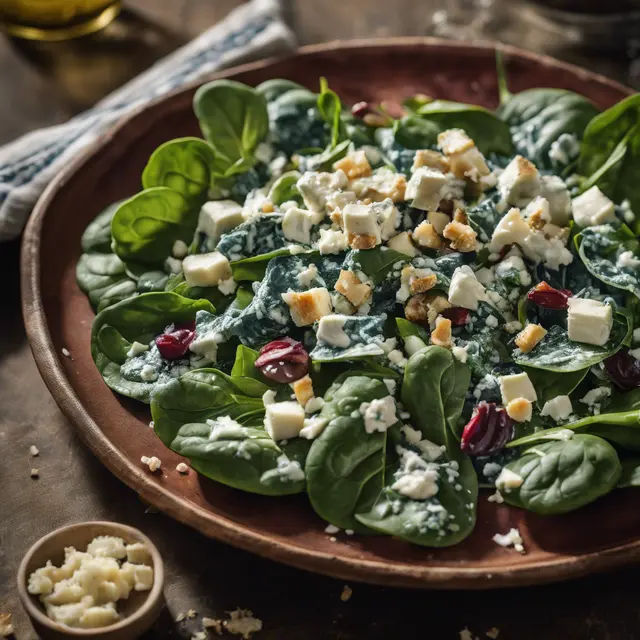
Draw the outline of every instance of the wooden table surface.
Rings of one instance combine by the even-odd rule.
[[[208,539],[158,513],[150,513],[134,493],[119,482],[83,446],[42,383],[26,341],[20,310],[18,260],[19,242],[0,245],[0,271],[4,275],[0,325],[0,612],[12,612],[18,640],[37,638],[18,602],[14,584],[18,562],[30,544],[55,527],[79,520],[114,519],[141,528],[157,543],[165,559],[167,572],[166,595],[168,607],[148,638],[189,638],[200,626],[200,616],[217,617],[237,607],[250,609],[265,622],[259,638],[285,640],[421,638],[432,640],[456,640],[465,626],[481,639],[490,628],[499,627],[501,640],[637,640],[640,636],[640,589],[636,568],[551,586],[488,592],[420,592],[350,584],[354,594],[347,603],[339,598],[345,583],[272,563]],[[88,105],[160,56],[218,20],[240,2],[233,0],[137,0],[126,4],[131,10],[102,34],[68,45],[37,46],[0,39],[0,144],[32,129],[61,121]],[[285,4],[287,18],[303,44],[341,38],[440,33],[460,34],[460,26],[443,23],[444,0],[395,0],[384,5],[368,0],[294,0]],[[449,1],[448,6],[471,22],[472,35],[491,35],[579,62],[623,81],[628,79],[625,53],[579,51],[522,19],[526,10],[512,0],[494,1],[494,13],[487,19],[470,0]],[[199,617],[180,624],[173,621],[177,613],[195,608]],[[38,458],[29,458],[29,447],[34,444],[41,450]],[[38,481],[28,477],[32,466],[41,469]]]

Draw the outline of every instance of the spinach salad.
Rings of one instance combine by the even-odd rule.
[[[150,405],[155,432],[165,446],[186,457],[195,471],[233,488],[270,496],[306,492],[314,511],[329,524],[352,533],[383,533],[432,548],[456,544],[473,531],[480,486],[494,491],[489,498],[544,515],[574,510],[619,487],[640,486],[640,241],[640,191],[634,175],[640,169],[640,103],[638,94],[602,113],[582,96],[558,89],[535,89],[511,95],[501,74],[501,106],[496,110],[417,95],[405,100],[403,117],[392,118],[383,104],[359,103],[348,109],[322,78],[318,94],[288,80],[270,80],[255,88],[222,79],[203,86],[195,93],[194,110],[204,135],[167,141],[152,154],[142,176],[143,191],[106,209],[85,229],[77,280],[97,313],[92,328],[92,356],[108,387]]]

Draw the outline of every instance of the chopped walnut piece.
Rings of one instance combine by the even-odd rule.
[[[526,399],[521,397],[512,400],[507,404],[506,409],[508,416],[517,422],[525,422],[531,420],[532,414],[532,402]]]
[[[372,174],[372,169],[364,151],[360,150],[349,154],[334,163],[333,166],[334,170],[342,170],[350,180],[357,178],[369,176]]]
[[[476,232],[468,225],[455,221],[451,221],[443,231],[443,236],[447,239],[451,241],[451,248],[457,251],[464,252],[470,252],[476,250]]]
[[[436,318],[443,310],[452,307],[445,296],[427,293],[419,293],[409,299],[405,307],[405,317],[409,320],[425,326],[432,326],[435,322]]]
[[[412,172],[421,167],[426,167],[446,173],[449,171],[449,164],[445,156],[438,151],[421,149],[416,151],[411,169]]]
[[[368,235],[364,234],[363,235],[355,234],[350,232],[348,235],[348,242],[352,249],[361,250],[374,248],[377,244],[375,236]]]
[[[441,316],[438,316],[435,321],[435,327],[431,334],[431,340],[432,344],[446,348],[452,348],[451,320],[448,319]]]
[[[340,275],[335,286],[335,290],[345,296],[350,303],[357,307],[363,304],[371,296],[371,285],[364,283],[351,271],[345,270],[341,270]]]
[[[427,222],[423,222],[415,228],[412,234],[413,240],[420,246],[433,249],[441,248],[443,244],[442,240],[431,223]]]
[[[547,332],[540,324],[530,323],[515,337],[515,343],[523,353],[529,353],[545,336]]]
[[[536,230],[540,230],[544,228],[547,222],[544,218],[541,210],[536,210],[528,217],[527,222],[530,228]]]
[[[437,277],[434,273],[423,277],[416,278],[411,280],[409,288],[412,295],[425,292],[433,288],[437,281]]]

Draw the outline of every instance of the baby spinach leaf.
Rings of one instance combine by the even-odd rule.
[[[429,547],[445,547],[459,543],[471,533],[475,525],[478,482],[471,460],[460,452],[456,441],[449,452],[433,462],[413,449],[405,442],[400,450],[402,458],[412,456],[396,466],[393,475],[387,474],[393,481],[401,479],[403,475],[420,473],[422,469],[437,473],[437,494],[424,500],[412,499],[394,490],[391,485],[385,487],[370,512],[355,514],[358,521],[377,532],[394,536],[412,543]]]
[[[487,197],[468,209],[467,214],[470,226],[475,230],[478,235],[478,239],[482,242],[489,242],[497,225],[507,211],[498,205],[501,199],[500,195],[496,190]]]
[[[94,361],[108,386],[119,393],[149,403],[150,394],[170,375],[171,366],[178,363],[162,362],[158,355],[156,380],[147,382],[127,377],[121,368],[127,360],[127,349],[135,341],[148,345],[167,325],[195,320],[196,311],[203,310],[213,313],[215,311],[210,302],[203,300],[191,300],[170,292],[156,292],[143,294],[124,300],[102,310],[93,321],[91,336],[91,350]]]
[[[398,144],[407,149],[428,149],[437,146],[437,136],[443,130],[435,121],[412,114],[404,117],[398,120],[394,121],[392,129],[394,139]]]
[[[111,233],[111,221],[116,210],[123,201],[118,201],[105,208],[86,228],[81,239],[81,246],[84,253],[112,253],[111,244],[112,240]]]
[[[286,247],[289,243],[284,237],[282,229],[282,214],[266,214],[247,220],[223,235],[215,248],[233,262],[237,262],[241,260],[254,261],[259,261],[262,254],[269,254],[277,250]]]
[[[297,182],[301,175],[298,171],[290,171],[281,175],[273,184],[269,192],[268,198],[273,204],[278,205],[288,201],[294,201],[300,204],[302,203],[302,198],[297,186]]]
[[[621,475],[618,481],[617,488],[640,487],[640,457],[633,458],[629,458],[621,460],[621,466],[622,470]]]
[[[335,148],[341,138],[344,138],[346,134],[341,118],[342,105],[340,99],[336,93],[329,88],[326,78],[320,77],[320,93],[317,100],[318,111],[323,118],[329,125],[331,129],[331,148]]]
[[[536,368],[522,367],[530,379],[536,391],[538,406],[543,407],[545,403],[559,395],[569,395],[582,381],[589,371],[589,368],[561,373]]]
[[[398,332],[404,343],[405,350],[410,357],[418,350],[428,345],[430,341],[429,335],[425,329],[419,325],[403,318],[396,318],[396,324]]]
[[[401,395],[402,402],[411,415],[414,426],[420,429],[424,438],[439,445],[447,445],[449,432],[459,440],[461,436],[459,421],[464,403],[464,398],[470,383],[470,372],[469,367],[457,360],[449,350],[436,346],[430,346],[415,353],[409,359],[405,369]],[[430,398],[429,402],[425,402],[424,398]]]
[[[619,202],[627,198],[636,210],[640,207],[640,133],[640,93],[626,98],[591,120],[585,130],[578,163],[578,171],[588,178],[583,190],[595,184],[614,201]]]
[[[155,265],[161,265],[167,256],[171,255],[173,245],[178,239],[190,244],[198,222],[199,209],[192,207],[183,195],[167,187],[155,187],[143,191],[122,203],[115,212],[111,226],[114,252],[123,260]]]
[[[184,273],[171,275],[165,286],[165,291],[171,291],[184,297],[192,299],[205,299],[212,303],[218,312],[223,312],[231,302],[231,298],[222,294],[217,287],[192,287],[187,284],[184,278]]]
[[[76,276],[79,288],[88,296],[93,308],[97,308],[103,299],[112,299],[114,290],[120,293],[127,292],[129,297],[136,292],[136,283],[126,274],[125,265],[114,253],[85,253],[80,258],[76,267]]]
[[[640,244],[631,230],[624,224],[617,228],[610,225],[603,225],[584,229],[575,239],[581,260],[591,274],[606,284],[616,288],[630,291],[640,297]]]
[[[256,91],[265,97],[265,98],[268,103],[273,101],[285,93],[292,90],[305,90],[304,86],[287,79],[275,78],[264,81],[256,87]]]
[[[236,356],[231,373],[232,382],[238,385],[242,388],[247,389],[246,381],[251,380],[257,380],[263,387],[262,393],[266,392],[269,386],[275,386],[275,382],[265,377],[255,365],[259,352],[244,345],[240,344],[236,350]],[[255,387],[250,395],[254,395],[260,391],[260,387]]]
[[[632,329],[632,325],[629,318],[619,311],[614,313],[613,325],[609,340],[604,347],[571,341],[566,330],[558,325],[551,326],[544,338],[530,353],[523,353],[517,348],[512,351],[513,360],[521,366],[556,372],[572,372],[584,369],[598,363],[617,352],[629,339]]]
[[[345,259],[345,268],[353,270],[360,270],[364,273],[372,280],[374,284],[378,284],[382,282],[394,268],[395,263],[400,263],[403,267],[408,261],[408,256],[386,247],[378,246],[368,250],[354,250],[349,252]]]
[[[255,163],[254,152],[257,145],[266,138],[269,128],[269,122],[265,97],[255,89],[238,82],[227,80],[215,80],[202,86],[196,91],[193,103],[194,111],[198,119],[205,138],[214,149],[216,157],[216,167],[227,175],[248,170]]]
[[[208,420],[224,416],[228,416],[246,426],[261,427],[264,419],[264,407],[259,389],[245,389],[257,395],[252,396],[242,392],[232,379],[215,369],[198,369],[184,374],[180,378],[171,380],[160,388],[153,396],[151,402],[151,409],[155,432],[166,446],[170,446],[182,426],[189,423],[204,423]]]
[[[351,140],[346,139],[341,142],[337,143],[335,147],[328,146],[317,154],[314,150],[311,154],[301,153],[298,158],[299,168],[300,171],[333,171],[333,164],[338,160],[344,157],[353,146]]]
[[[201,139],[193,137],[187,137],[171,140],[161,145],[152,154],[142,174],[142,184],[144,189],[163,186],[168,187],[181,194],[187,200],[197,205],[206,200],[211,181],[211,175],[215,160],[214,152],[211,146]]]
[[[386,446],[387,432],[366,433],[364,419],[359,410],[362,403],[389,396],[388,389],[382,381],[362,376],[348,377],[341,385],[334,385],[325,396],[325,404],[319,416],[329,421],[324,431],[313,441],[306,461],[307,489],[311,504],[320,517],[338,527],[363,532],[369,531],[355,519],[354,514],[369,511],[383,487],[386,464]]]
[[[556,170],[560,168],[550,155],[553,144],[558,142],[562,136],[574,136],[577,142],[581,139],[587,125],[598,113],[596,107],[584,97],[567,90],[547,88],[538,88],[524,91],[514,95],[510,94],[506,102],[501,105],[498,114],[509,126],[515,151],[533,161],[539,169]]]
[[[171,444],[171,448],[189,459],[192,467],[201,474],[223,484],[248,492],[273,496],[294,494],[304,492],[304,474],[299,463],[293,463],[283,451],[263,429],[244,426],[233,426],[215,421],[211,423],[191,423],[181,426],[176,437]],[[296,469],[291,472],[291,465]]]
[[[507,464],[506,468],[524,479],[523,483],[518,488],[502,491],[506,503],[543,515],[561,514],[577,509],[610,492],[616,485],[621,474],[621,466],[615,449],[603,439],[592,435],[578,434],[567,440],[543,443],[525,451],[518,459]]]
[[[483,107],[444,100],[433,100],[421,106],[416,110],[419,116],[438,126],[441,131],[454,128],[463,129],[474,140],[477,147],[482,153],[487,154],[491,152],[504,155],[511,155],[513,148],[508,124],[491,112]]]

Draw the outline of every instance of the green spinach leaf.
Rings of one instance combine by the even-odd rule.
[[[507,464],[506,468],[524,479],[520,487],[502,490],[505,502],[544,515],[560,514],[575,510],[610,492],[616,485],[621,474],[621,466],[615,449],[603,439],[592,435],[576,434],[570,439],[543,443],[523,452],[519,458]]]
[[[340,99],[336,93],[329,88],[326,78],[320,77],[320,92],[317,103],[319,113],[329,125],[331,129],[331,141],[330,145],[332,149],[336,147],[341,138],[344,138],[346,134],[341,118],[342,105]]]
[[[569,395],[582,381],[589,371],[589,367],[579,370],[560,373],[536,368],[523,367],[530,379],[536,391],[538,406],[543,407],[545,403],[559,395]]]
[[[181,240],[189,244],[193,237],[198,221],[199,209],[192,207],[183,195],[167,187],[155,187],[143,191],[122,203],[115,212],[111,226],[114,251],[122,260],[154,265],[162,265],[165,259],[172,254],[172,248],[175,241]]]
[[[116,210],[123,201],[118,201],[108,206],[88,225],[83,234],[81,240],[81,246],[84,253],[112,253],[111,244],[112,240],[111,233],[111,221]]]
[[[640,487],[640,457],[633,458],[621,459],[621,466],[622,470],[621,475],[618,481],[617,488]]]
[[[302,198],[297,186],[297,182],[302,175],[297,171],[289,171],[280,176],[273,184],[269,192],[268,198],[273,204],[278,205],[288,201],[294,201],[302,205]]]

